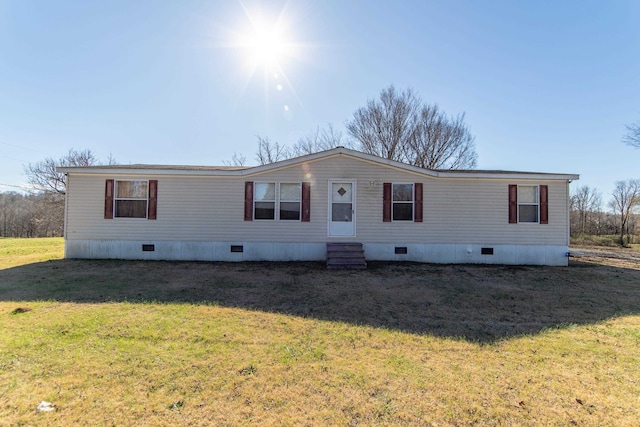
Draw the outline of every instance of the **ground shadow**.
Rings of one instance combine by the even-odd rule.
[[[536,333],[545,329],[566,325],[598,322],[619,315],[640,312],[640,270],[605,266],[573,261],[566,267],[447,265],[400,263],[371,263],[366,271],[327,271],[323,263],[220,263],[96,260],[57,260],[0,270],[0,301],[16,301],[16,308],[23,302],[37,300],[89,303],[112,301],[144,301],[201,303],[289,314],[319,319],[395,329],[414,333],[461,338],[476,342],[490,342],[507,337]]]

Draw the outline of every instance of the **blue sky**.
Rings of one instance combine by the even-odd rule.
[[[598,187],[607,202],[615,181],[640,177],[640,151],[620,143],[626,126],[640,119],[640,1],[387,1],[88,1],[0,0],[0,191],[15,190],[26,183],[22,165],[49,157],[59,158],[71,148],[90,149],[103,160],[111,154],[120,163],[219,165],[238,151],[255,164],[256,134],[290,145],[319,126],[331,123],[340,130],[356,109],[392,83],[397,89],[412,88],[425,102],[436,103],[449,114],[466,113],[466,121],[475,136],[480,168],[581,174],[578,184]],[[289,47],[278,58],[279,69],[252,62],[251,49],[241,43],[258,25],[281,30],[280,41]]]

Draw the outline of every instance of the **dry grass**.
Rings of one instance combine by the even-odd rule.
[[[574,261],[569,268],[484,266],[444,266],[378,263],[362,273],[327,271],[319,264],[233,264],[57,260],[0,269],[0,425],[471,425],[636,425],[640,415],[638,408],[640,367],[636,359],[640,344],[640,268],[622,268]],[[42,400],[55,403],[57,411],[36,414],[35,407]],[[11,314],[18,307],[32,310]]]
[[[598,265],[604,265],[626,269],[636,269],[640,268],[640,245],[631,245],[627,248],[616,247],[618,248],[607,248],[595,246],[579,246],[572,248],[572,252],[577,259],[582,262],[586,262]]]

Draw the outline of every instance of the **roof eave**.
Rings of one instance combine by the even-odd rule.
[[[425,176],[440,178],[519,179],[537,179],[566,180],[570,181],[580,179],[578,174],[556,174],[529,172],[515,172],[459,171],[454,170],[448,171],[426,169],[383,158],[342,147],[337,147],[332,149],[268,164],[232,170],[199,168],[185,166],[183,170],[178,167],[151,167],[147,168],[135,167],[70,167],[58,167],[57,171],[63,173],[70,173],[135,175],[171,175],[194,176],[249,176],[273,171],[294,165],[312,162],[323,159],[343,155]]]

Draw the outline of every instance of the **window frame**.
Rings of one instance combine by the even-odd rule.
[[[411,182],[391,182],[391,222],[415,222],[415,183]],[[411,185],[411,201],[398,201],[394,200],[394,187],[397,185]],[[411,204],[411,218],[407,219],[395,219],[395,210],[394,208],[396,204]]]
[[[253,184],[253,202],[252,219],[255,221],[273,221],[296,222],[302,222],[303,212],[303,191],[304,183],[301,181],[255,181]],[[256,218],[256,203],[265,202],[272,202],[274,203],[274,218]],[[272,200],[257,200],[256,195],[256,190],[260,184],[274,184],[274,199]],[[298,200],[281,199],[281,186],[284,184],[294,184],[299,186],[299,195]],[[291,219],[281,218],[281,203],[298,203],[298,219]]]
[[[145,220],[149,219],[150,188],[150,179],[114,179],[113,198],[113,219],[122,220]],[[118,197],[118,186],[120,182],[142,182],[146,183],[146,198]],[[117,203],[120,200],[140,201],[144,199],[145,203],[144,216],[137,217],[129,216],[118,216]]]
[[[303,185],[302,182],[288,182],[278,182],[277,187],[277,192],[276,196],[277,200],[277,219],[280,221],[301,221],[302,217],[302,189]],[[298,219],[289,219],[281,217],[282,208],[282,203],[298,203]],[[296,185],[299,187],[298,200],[282,199],[281,194],[282,194],[281,189],[283,184],[286,185]]]
[[[258,221],[272,221],[276,220],[277,216],[277,183],[268,181],[255,181],[253,187],[253,220]],[[273,201],[273,218],[256,218],[256,207],[257,203],[269,203]],[[258,200],[256,196],[257,189],[260,184],[267,184],[265,185],[273,184],[274,188],[274,198],[267,200]]]
[[[541,216],[540,207],[541,203],[540,196],[540,185],[517,185],[517,190],[518,194],[517,201],[517,222],[523,224],[540,224],[540,214]],[[535,203],[529,202],[520,202],[519,191],[520,187],[529,187],[535,189],[535,197],[536,201]],[[536,221],[521,221],[521,206],[536,206]]]

